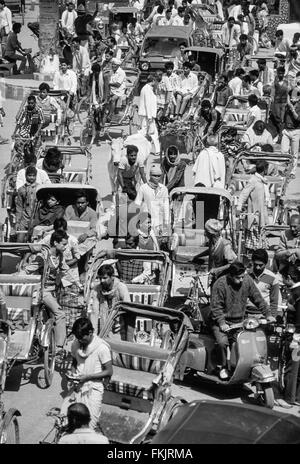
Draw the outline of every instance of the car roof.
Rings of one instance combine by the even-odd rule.
[[[209,47],[192,46],[186,48],[185,51],[192,51],[206,53],[212,53],[217,55],[220,57],[222,57],[225,53],[222,49]]]
[[[172,38],[170,37],[186,39],[190,36],[192,31],[192,27],[190,26],[158,26],[154,25],[156,26],[151,27],[149,31],[146,34],[145,38],[152,37],[159,37],[157,38],[167,37]]]
[[[174,416],[164,429],[157,434],[150,444],[256,444],[300,444],[300,419],[290,414],[285,414],[267,409],[259,406],[234,403],[226,401],[204,400],[200,400],[185,405],[179,408]]]

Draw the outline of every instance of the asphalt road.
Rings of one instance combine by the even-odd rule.
[[[22,415],[19,420],[21,433],[21,443],[28,444],[38,443],[48,432],[52,428],[53,420],[45,415],[51,407],[60,407],[65,390],[65,383],[59,368],[55,373],[52,385],[47,390],[39,387],[39,375],[42,371],[42,366],[19,365],[13,368],[7,380],[6,387],[3,397],[6,409],[14,406],[20,410]],[[183,383],[176,384],[173,388],[173,394],[189,401],[200,399],[210,399],[227,400],[235,402],[253,402],[253,395],[251,390],[247,388],[232,388],[228,389],[201,382],[196,378],[191,378]],[[93,148],[93,178],[92,183],[99,191],[102,198],[107,197],[111,192],[107,169],[107,165],[110,155],[110,145],[105,143]],[[8,100],[3,104],[7,114],[4,123],[4,127],[0,129],[0,134],[4,137],[11,137],[15,124],[15,116],[21,102],[13,100]],[[10,144],[0,146],[0,172],[2,177],[4,167],[10,159]],[[289,198],[300,198],[299,182],[300,173],[298,168],[297,179],[290,184],[288,191]],[[36,41],[24,31],[24,41],[26,46],[36,46]],[[29,12],[25,20],[33,20],[37,13],[36,9]],[[5,210],[0,210],[0,223],[5,219]],[[290,412],[299,416],[298,408],[294,407]],[[281,411],[286,412],[280,408],[274,408]]]

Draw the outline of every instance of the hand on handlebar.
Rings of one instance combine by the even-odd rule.
[[[276,322],[276,318],[273,316],[269,316],[266,318],[268,323],[275,323]]]
[[[228,324],[224,323],[220,325],[220,328],[221,332],[227,332],[230,328],[230,326]]]

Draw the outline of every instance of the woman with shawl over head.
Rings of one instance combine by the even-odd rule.
[[[169,192],[173,189],[177,187],[183,187],[185,184],[184,173],[185,175],[185,169],[187,165],[185,161],[180,158],[180,155],[176,146],[171,145],[167,148],[165,156],[162,163],[162,169],[164,176],[164,182]]]

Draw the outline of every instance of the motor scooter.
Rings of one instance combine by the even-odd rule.
[[[259,326],[267,324],[266,319],[257,319],[253,317],[248,317],[243,322],[231,325],[228,332],[240,329],[236,340],[228,350],[227,359],[230,376],[227,380],[221,380],[216,373],[217,363],[216,341],[212,334],[208,331],[199,334],[191,333],[189,339],[187,349],[184,353],[180,362],[178,378],[182,380],[185,374],[188,370],[196,372],[200,378],[214,382],[217,384],[228,385],[250,383],[256,386],[256,397],[261,404],[268,408],[273,408],[274,404],[274,395],[271,383],[275,381],[275,377],[267,363],[267,341],[265,333]]]

